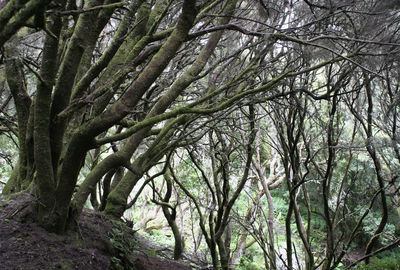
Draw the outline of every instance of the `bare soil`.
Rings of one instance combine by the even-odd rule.
[[[102,214],[91,210],[85,210],[80,219],[76,230],[70,231],[63,235],[59,235],[48,232],[33,222],[32,218],[34,199],[31,195],[24,193],[7,200],[0,198],[0,269],[11,270],[25,270],[80,269],[89,270],[104,269],[121,270],[125,269],[148,270],[161,270],[168,269],[187,270],[192,268],[175,261],[154,256],[140,242],[140,238],[135,237],[134,232],[120,223],[112,222]]]

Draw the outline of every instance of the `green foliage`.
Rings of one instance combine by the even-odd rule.
[[[114,226],[111,231],[109,238],[111,244],[115,251],[115,255],[111,259],[111,270],[116,270],[129,269],[131,263],[129,260],[129,256],[137,243],[134,240],[133,242],[131,237],[126,237],[127,231],[123,229],[126,225],[121,222],[114,221],[113,224]]]
[[[335,266],[335,270],[340,270],[344,269],[344,264],[340,262],[336,268]]]
[[[240,261],[240,263],[238,267],[238,269],[245,270],[260,270],[265,268],[261,266],[254,262],[253,263],[253,259],[246,256],[243,256]]]
[[[244,270],[258,270],[265,269],[265,266],[264,257],[260,251],[256,246],[257,245],[254,245],[245,250],[245,254],[241,257],[239,265],[238,264],[237,269]]]
[[[148,234],[149,238],[153,241],[162,245],[174,246],[174,239],[171,232],[166,233],[165,231],[158,229],[153,229],[148,232]]]
[[[146,253],[151,256],[157,256],[157,254],[156,250],[155,250],[149,249],[151,250],[147,250]]]
[[[67,260],[62,262],[61,261],[60,265],[59,265],[61,269],[70,269],[74,268],[74,264],[72,260]]]
[[[118,258],[114,256],[111,259],[111,269],[114,270],[122,270],[124,269],[122,261]]]
[[[378,257],[373,257],[370,262],[369,264],[361,263],[356,267],[352,269],[374,270],[397,270],[399,269],[400,261],[400,254],[399,249],[395,251],[387,252],[383,253]]]
[[[273,195],[274,209],[274,216],[277,217],[280,213],[280,221],[284,221],[285,217],[284,213],[286,213],[288,209],[288,207],[287,198],[283,196],[287,194],[284,193],[283,195],[281,190],[279,194],[277,189],[277,191],[271,192],[272,197]]]
[[[10,162],[15,165],[16,164],[18,155],[15,153],[18,153],[18,149],[13,140],[9,137],[5,135],[1,134],[0,139],[1,158],[0,159],[0,178],[3,180],[7,180],[11,177],[12,167],[10,166]],[[4,185],[0,184],[0,192]],[[16,138],[13,139],[16,141]]]

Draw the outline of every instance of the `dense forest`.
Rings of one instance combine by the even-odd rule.
[[[400,115],[397,111],[400,107],[400,4],[398,0],[137,0],[1,0],[0,5],[0,189],[4,197],[27,192],[34,196],[34,221],[49,232],[61,235],[75,229],[84,209],[93,209],[114,220],[122,220],[154,241],[173,247],[173,259],[181,260],[186,253],[209,265],[210,269],[349,269],[357,265],[366,269],[396,269],[400,262]]]

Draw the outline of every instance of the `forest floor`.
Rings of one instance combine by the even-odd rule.
[[[32,221],[32,208],[34,204],[34,198],[28,194],[24,193],[7,200],[0,198],[0,269],[15,270],[34,270],[41,269],[45,270],[60,269],[82,269],[86,270],[97,269],[107,269],[120,270],[125,269],[148,270],[162,270],[170,269],[185,270],[191,268],[181,263],[164,258],[157,257],[158,253],[145,239],[136,234],[121,222],[113,222],[100,213],[89,210],[84,211],[75,230],[62,235],[53,234],[46,231]]]

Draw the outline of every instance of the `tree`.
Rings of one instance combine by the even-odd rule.
[[[188,157],[193,164],[194,170],[198,172],[205,188],[202,190],[203,196],[196,196],[173,172],[175,181],[195,206],[199,219],[199,226],[204,237],[211,254],[212,262],[214,268],[231,269],[230,265],[231,223],[230,217],[232,209],[235,203],[243,189],[249,177],[250,167],[254,151],[252,145],[255,139],[255,128],[254,123],[255,119],[254,108],[250,106],[247,114],[249,119],[247,128],[242,126],[247,138],[243,145],[235,147],[237,138],[234,130],[229,128],[219,127],[216,123],[213,129],[209,132],[207,140],[206,147],[209,148],[206,155],[211,157],[211,165],[209,170],[206,169],[207,165],[202,164],[201,160],[202,154],[196,154],[197,144],[193,144],[192,149],[187,149]],[[236,168],[238,162],[237,159],[243,159],[243,170],[240,165]],[[236,118],[245,118],[239,113],[235,113]],[[205,206],[200,202],[204,200],[209,197]]]
[[[385,203],[388,194],[383,163],[391,174],[391,197],[398,198],[396,183],[399,158],[397,131],[398,83],[397,77],[399,44],[398,3],[394,1],[355,2],[351,1],[223,1],[167,0],[118,2],[111,0],[64,1],[32,1],[10,0],[0,11],[0,45],[4,45],[3,62],[8,90],[2,92],[2,130],[18,142],[18,161],[2,193],[9,194],[27,190],[36,196],[35,217],[42,226],[51,231],[62,233],[78,219],[89,195],[93,206],[113,218],[120,219],[127,208],[136,205],[128,202],[129,196],[139,181],[151,170],[163,169],[153,175],[173,176],[165,190],[154,188],[160,195],[156,198],[173,228],[174,205],[168,205],[173,186],[186,190],[172,161],[182,149],[195,150],[200,142],[209,141],[210,161],[218,172],[211,177],[206,174],[202,176],[205,185],[212,179],[217,184],[206,189],[215,196],[207,229],[201,228],[211,252],[214,266],[229,267],[230,250],[229,229],[231,210],[247,189],[248,179],[257,178],[268,201],[268,223],[274,217],[273,198],[265,179],[267,171],[257,154],[261,141],[275,147],[283,166],[289,205],[286,215],[287,267],[293,269],[292,216],[295,221],[302,244],[307,269],[314,269],[317,265],[311,232],[315,212],[324,218],[324,248],[323,269],[332,269],[340,262],[365,217],[361,215],[346,243],[336,236],[336,230],[346,216],[346,201],[351,190],[348,176],[357,162],[351,148],[339,147],[341,141],[359,142],[389,139],[391,143],[390,150],[381,151],[373,143],[364,145],[373,164],[379,203],[383,216],[366,250],[367,256],[377,247],[379,237],[385,229],[388,207]],[[280,255],[274,247],[273,226],[268,225],[268,242],[268,262],[274,267]],[[270,138],[256,141],[256,126],[263,130],[258,118],[266,117],[275,126],[263,132]],[[188,152],[189,162],[201,172],[205,170],[195,154]],[[375,116],[377,111],[384,112],[389,124]],[[238,186],[231,185],[230,176],[239,177]],[[337,166],[339,162],[347,159],[349,165]],[[232,159],[232,152],[243,159]],[[192,194],[187,190],[186,195],[194,201]],[[313,191],[321,191],[320,198]],[[373,205],[377,194],[369,202]],[[324,206],[314,211],[317,204]]]

